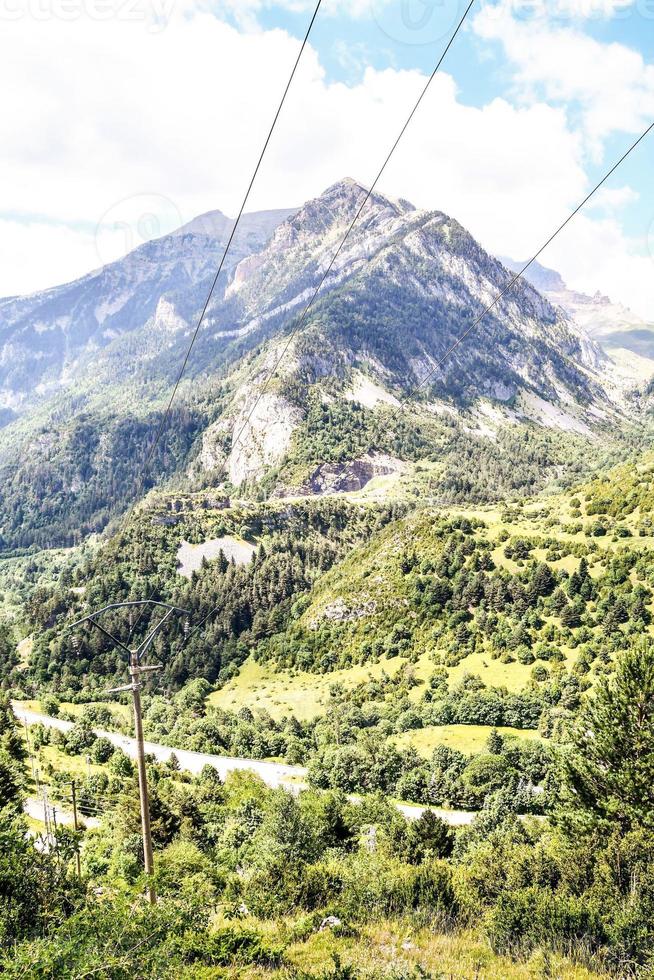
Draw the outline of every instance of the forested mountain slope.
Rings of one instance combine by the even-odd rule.
[[[49,345],[58,392],[6,427],[0,436],[0,533],[4,550],[73,543],[101,528],[144,488],[174,476],[177,486],[206,486],[223,481],[252,490],[318,492],[324,488],[322,464],[355,464],[374,474],[396,469],[403,460],[428,459],[452,450],[462,432],[489,444],[503,426],[530,423],[592,439],[595,430],[609,430],[624,408],[605,378],[606,357],[575,325],[526,283],[518,283],[441,366],[438,361],[509,280],[509,272],[451,218],[374,195],[342,252],[315,307],[297,332],[298,318],[366,191],[353,181],[342,181],[280,223],[283,214],[265,214],[239,248],[262,247],[241,261],[220,285],[197,343],[170,424],[146,474],[140,472],[202,303],[220,244],[222,223],[215,215],[199,219],[181,234],[153,242],[95,276],[53,293],[5,303],[7,335]],[[69,384],[61,380],[63,337],[76,336]],[[19,385],[50,383],[31,377],[15,380]],[[139,309],[138,323],[130,318],[130,303]],[[37,363],[50,364],[45,348]]]
[[[74,558],[49,591],[41,585],[27,601],[28,628],[36,633],[32,666],[39,680],[63,689],[92,691],[123,672],[122,659],[95,633],[73,652],[62,628],[67,618],[107,603],[152,593],[190,610],[192,623],[207,623],[189,637],[180,622],[161,645],[167,684],[178,686],[196,675],[223,682],[233,676],[247,657],[286,670],[323,673],[400,658],[445,666],[505,664],[501,674],[527,684],[534,658],[571,668],[578,650],[590,666],[599,654],[619,648],[626,628],[633,634],[649,623],[652,549],[651,461],[646,459],[565,493],[507,506],[443,511],[432,508],[410,509],[408,501],[385,505],[362,497],[235,505],[209,494],[161,496],[142,509],[134,523],[81,562]],[[188,580],[179,573],[182,542],[201,543],[217,541],[212,560],[204,561]],[[219,554],[241,539],[251,543],[252,558],[239,565]]]

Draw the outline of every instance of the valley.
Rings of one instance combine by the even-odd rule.
[[[80,895],[69,898],[72,942],[61,952],[58,929],[42,928],[45,956],[61,957],[47,976],[65,975],[79,956],[95,971],[98,952],[135,930],[133,944],[114,953],[137,976],[133,947],[160,961],[163,947],[182,976],[331,978],[435,976],[619,976],[625,958],[648,963],[650,932],[632,934],[632,911],[643,923],[653,896],[648,875],[654,612],[654,481],[649,352],[636,350],[610,301],[573,294],[546,268],[515,287],[441,366],[443,355],[510,279],[509,262],[492,258],[453,217],[375,194],[306,321],[301,313],[365,190],[346,179],[297,209],[248,215],[227,274],[213,301],[161,442],[154,441],[212,264],[232,227],[220,212],[210,213],[77,282],[39,294],[0,302],[0,349],[13,356],[15,371],[0,375],[5,424],[0,433],[0,681],[9,698],[0,700],[0,792],[17,820],[26,806],[28,831],[10,831],[14,866],[25,867],[33,838],[40,842],[37,889],[66,891],[78,852],[83,885],[108,912],[106,936]],[[126,652],[104,632],[70,626],[99,608],[147,598],[183,609],[154,640],[148,662],[162,665],[141,687],[158,899],[152,940],[141,937],[142,843],[130,701]],[[109,608],[102,627],[132,646],[157,623],[157,609]],[[43,789],[62,819],[56,831],[39,823]],[[87,824],[71,831],[73,804]],[[14,959],[31,955],[27,935]]]

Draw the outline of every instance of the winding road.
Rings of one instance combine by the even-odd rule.
[[[215,755],[180,749],[145,741],[145,752],[160,762],[167,762],[174,753],[181,768],[195,774],[199,774],[206,765],[215,768],[223,781],[230,772],[249,771],[259,776],[265,784],[272,788],[282,787],[294,793],[306,787],[307,768],[279,763]],[[468,811],[453,811],[397,803],[397,809],[409,820],[417,820],[428,808],[451,826],[460,826],[471,823],[475,814]],[[13,702],[12,706],[16,717],[20,723],[30,725],[39,724],[65,732],[73,728],[73,723],[28,709],[18,702]],[[106,738],[115,746],[122,749],[130,758],[136,758],[136,740],[132,737],[100,729],[94,729],[96,736]]]
[[[25,800],[23,808],[25,814],[34,820],[45,824],[44,815],[44,801],[37,798],[29,798]],[[65,826],[74,826],[74,818],[72,813],[62,809],[58,804],[53,804],[49,802],[49,812],[55,811],[55,815],[57,824]],[[100,820],[95,817],[80,815],[79,820],[81,825],[90,829],[100,827]]]

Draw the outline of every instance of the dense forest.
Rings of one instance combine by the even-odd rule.
[[[595,466],[623,458],[634,436],[629,426],[621,437],[615,433],[603,444],[589,444],[585,438],[569,433],[553,433],[534,425],[501,428],[496,438],[488,438],[475,415],[461,419],[455,414],[438,417],[428,410],[378,405],[373,410],[343,397],[342,386],[351,374],[349,367],[339,382],[327,379],[305,388],[296,378],[280,383],[280,393],[302,413],[284,458],[236,490],[242,499],[264,500],[274,494],[288,494],[302,485],[321,464],[333,462],[345,465],[370,453],[387,453],[402,461],[436,463],[430,470],[428,485],[418,479],[414,492],[424,491],[438,504],[498,501],[514,494],[534,494],[554,479],[569,483],[590,473]],[[223,382],[199,386],[193,397],[175,409],[167,424],[167,438],[155,441],[163,412],[154,408],[143,416],[89,411],[67,421],[66,413],[35,425],[24,437],[20,454],[9,461],[9,448],[0,461],[0,556],[79,545],[95,533],[118,528],[121,515],[153,487],[173,484],[177,488],[211,487],[217,473],[195,466],[203,434],[224,407],[228,386]],[[231,450],[231,436],[225,436],[224,452]]]

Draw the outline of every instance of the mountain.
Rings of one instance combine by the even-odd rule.
[[[610,415],[612,407],[601,378],[608,359],[576,324],[525,283],[519,283],[475,329],[473,334],[440,364],[443,356],[505,285],[510,276],[502,264],[487,254],[457,222],[441,212],[422,211],[375,194],[339,256],[320,298],[286,354],[277,383],[290,385],[299,378],[305,387],[337,379],[342,391],[372,407],[381,402],[396,404],[410,392],[434,412],[460,407],[494,403],[502,418],[528,418],[554,427],[587,433],[590,421]],[[341,181],[278,228],[264,250],[238,264],[223,301],[209,311],[214,340],[236,337],[251,344],[281,330],[301,312],[318,284],[366,190],[352,181]],[[231,455],[227,462],[234,483],[253,475],[266,463],[276,463],[288,447],[296,422],[292,408],[275,390],[266,392],[241,440],[252,447],[251,459]],[[220,444],[242,429],[260,392],[260,379],[275,357],[267,353],[236,389],[232,407],[214,428]],[[210,431],[205,439],[204,461],[210,465]],[[422,391],[415,391],[423,379],[430,381]],[[228,318],[230,330],[220,328]]]
[[[202,290],[207,291],[235,221],[216,211],[199,217],[174,233],[146,243],[123,258],[70,283],[23,297],[12,297],[0,300],[0,409],[4,409],[6,421],[26,406],[79,382],[91,371],[98,355],[116,340],[124,340],[153,320],[158,321],[165,333],[176,328],[178,311],[194,312]],[[276,226],[293,212],[284,210],[245,214],[226,262],[226,274],[244,257],[261,249]],[[185,300],[190,292],[192,296],[188,308]]]
[[[296,211],[249,215],[239,234],[229,269],[211,304],[166,431],[147,474],[141,471],[231,224],[220,212],[210,212],[173,234],[143,246],[120,261],[66,286],[0,304],[4,405],[22,414],[0,434],[0,534],[5,546],[68,543],[104,526],[111,516],[156,483],[173,476],[179,485],[201,486],[224,482],[258,492],[322,492],[326,486],[347,487],[350,473],[337,470],[355,463],[364,476],[400,470],[404,459],[443,458],[466,437],[496,442],[499,427],[525,422],[586,437],[619,417],[620,408],[608,380],[609,358],[566,313],[524,281],[515,285],[454,351],[450,350],[510,279],[510,273],[449,216],[374,194],[340,254],[309,317],[298,320],[367,191],[357,182],[344,179]]]
[[[621,303],[616,303],[598,291],[592,296],[568,288],[560,274],[535,262],[525,274],[526,279],[556,306],[560,307],[591,337],[611,356],[621,374],[634,382],[641,383],[654,375],[654,323],[649,323]],[[513,271],[517,271],[525,265],[510,259],[503,259],[504,264]]]
[[[299,209],[274,209],[247,213],[242,216],[234,243],[235,249],[235,257],[240,252],[250,254],[259,251],[264,243],[268,241],[278,226],[293,215]],[[183,237],[190,234],[216,239],[221,242],[226,242],[234,229],[235,219],[228,217],[218,210],[213,210],[196,217],[172,233],[172,237]]]

